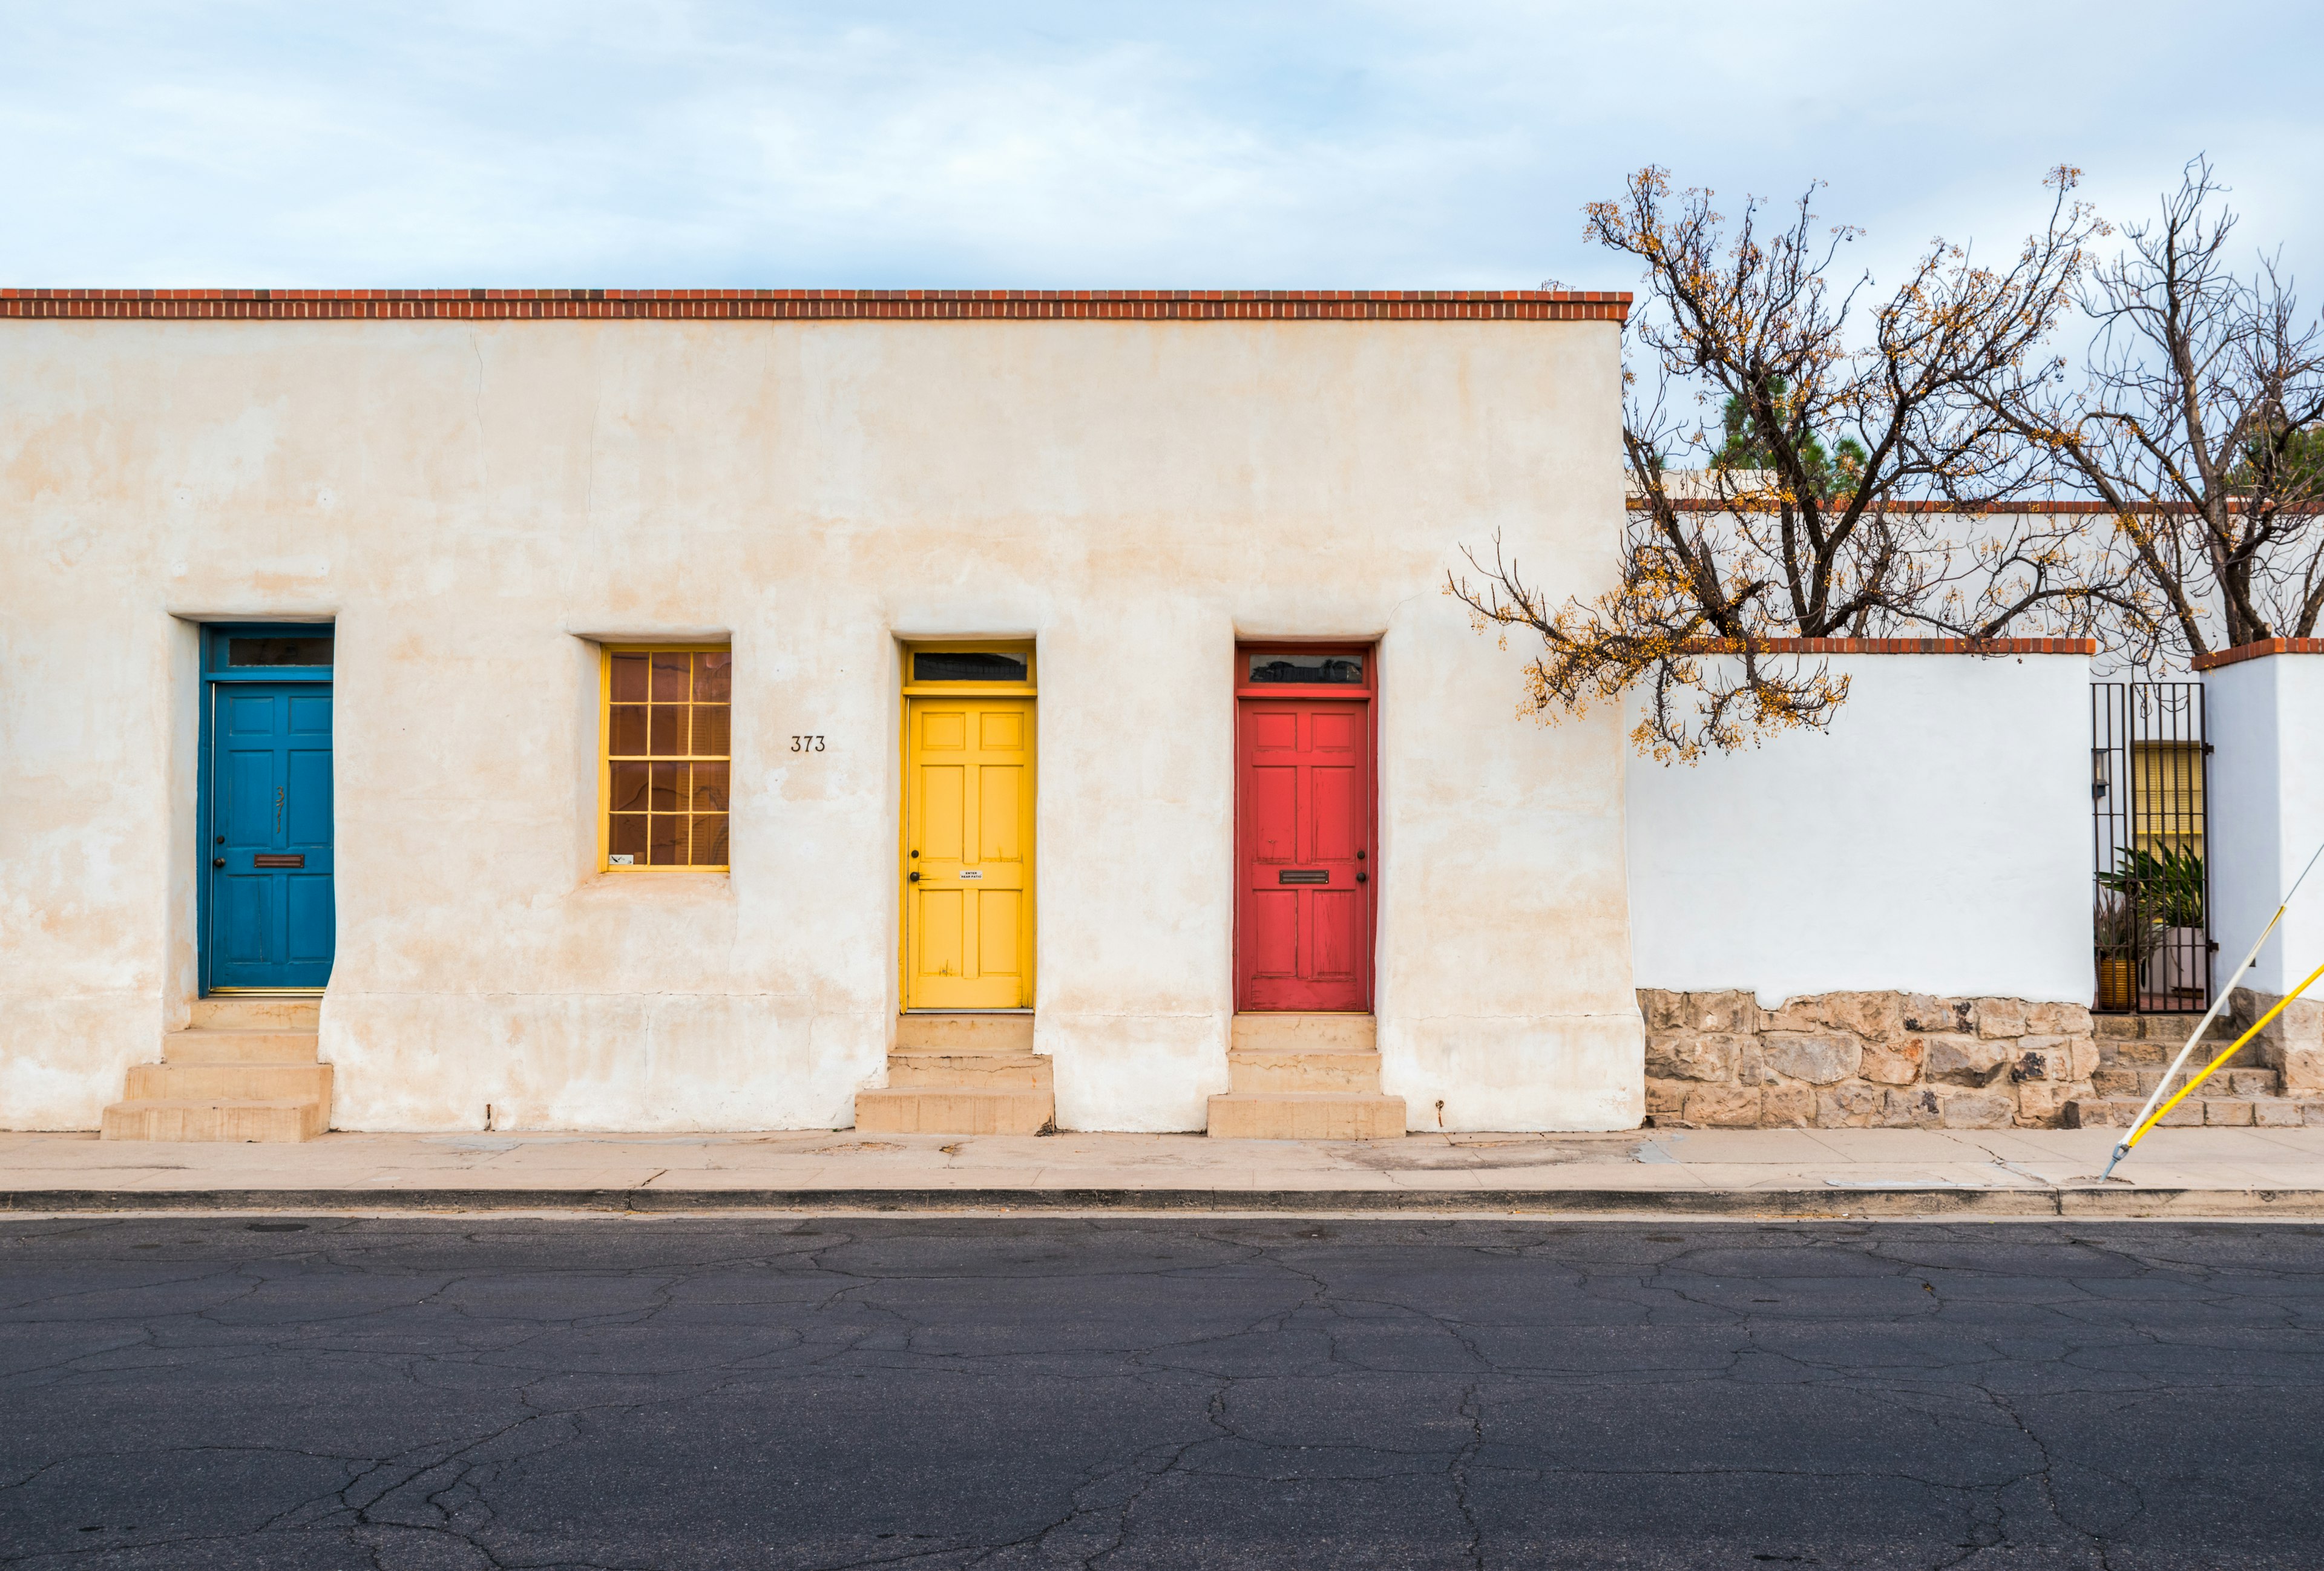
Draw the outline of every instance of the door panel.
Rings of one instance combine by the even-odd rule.
[[[327,982],[335,947],[334,831],[330,690],[326,683],[211,684],[212,724],[210,790],[200,854],[207,891],[202,956],[204,988],[320,987]]]
[[[1250,1011],[1367,1011],[1371,1008],[1372,840],[1370,729],[1368,703],[1361,698],[1239,699],[1237,1009]]]
[[[910,1009],[1008,1009],[1029,1007],[1033,1000],[1033,919],[1034,700],[1015,698],[910,698],[906,701],[905,1008]]]

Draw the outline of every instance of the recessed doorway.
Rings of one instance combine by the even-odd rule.
[[[1376,877],[1375,661],[1372,650],[1247,645],[1237,650],[1237,876],[1235,1006],[1239,1012],[1369,1012],[1371,1008]]]
[[[1037,717],[1032,649],[1028,644],[945,644],[908,647],[905,660],[902,846],[903,1006],[907,1011],[1029,1010],[1033,1003],[1035,948],[1034,855]]]
[[[335,951],[335,838],[333,790],[333,681],[336,639],[329,624],[218,625],[204,627],[199,801],[199,956],[202,992],[313,992],[327,984]]]

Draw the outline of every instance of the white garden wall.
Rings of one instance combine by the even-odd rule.
[[[2209,777],[2213,927],[2222,976],[2238,963],[2276,908],[2283,892],[2324,840],[2324,642],[2303,640],[2314,652],[2274,653],[2218,666],[2203,674],[2208,735],[2214,748]],[[2241,984],[2258,992],[2281,995],[2324,961],[2324,871],[2313,876],[2262,952],[2256,970]]]
[[[2089,668],[2087,654],[1868,654],[1822,656],[1852,687],[1828,732],[1795,732],[1689,767],[1632,757],[1627,779],[1628,873],[1636,975],[1639,987],[1689,992],[1750,988],[1771,1008],[1784,998],[1856,989],[2088,1003],[2093,988],[2090,930]]]

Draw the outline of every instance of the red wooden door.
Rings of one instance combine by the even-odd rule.
[[[1372,860],[1372,768],[1370,706],[1362,698],[1239,698],[1237,1008],[1245,1011],[1368,1012],[1371,1008]]]

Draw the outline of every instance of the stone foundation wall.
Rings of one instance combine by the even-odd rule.
[[[1751,992],[1677,993],[1641,988],[1637,995],[1646,1023],[1646,1122],[1656,1127],[1988,1128],[2058,1126],[2070,1099],[2089,1096],[2099,1058],[2090,1012],[2080,1004],[2034,1003],[2007,998],[1950,998],[1892,992],[1849,992],[1788,999],[1780,1009],[1762,1009]]]
[[[2324,1096],[2324,1002],[2311,993],[2294,1000],[2244,1049],[2236,1062],[2249,1061],[2279,1073],[2282,1095],[2298,1097]],[[2226,1015],[2237,1037],[2282,1002],[2282,995],[2238,987],[2233,992]]]

